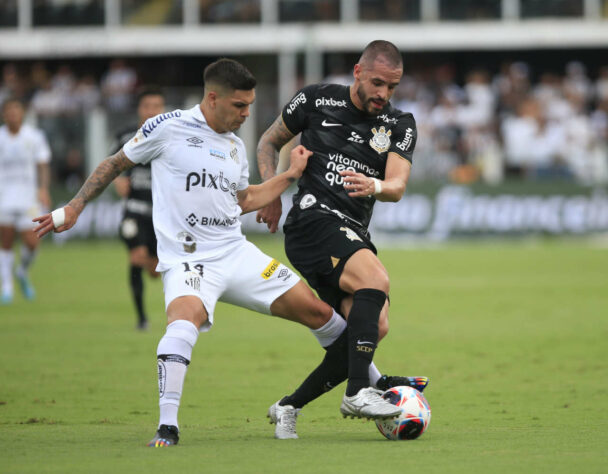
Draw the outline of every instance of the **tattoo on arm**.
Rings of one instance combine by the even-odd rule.
[[[68,204],[80,213],[87,203],[96,197],[122,172],[133,167],[135,164],[129,160],[121,149],[114,155],[105,159],[99,165],[88,178],[74,198]]]
[[[257,152],[258,167],[261,176],[264,181],[268,180],[276,174],[276,170],[278,163],[278,153],[282,147],[294,137],[284,124],[280,115],[263,135],[258,143]]]

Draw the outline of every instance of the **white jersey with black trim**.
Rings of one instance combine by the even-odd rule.
[[[208,126],[199,105],[189,110],[177,110],[159,115],[146,121],[131,140],[124,145],[123,150],[128,159],[136,163],[151,163],[152,175],[153,222],[158,243],[159,271],[164,271],[181,262],[220,256],[230,250],[236,242],[244,240],[239,217],[242,211],[237,202],[237,192],[248,187],[248,162],[243,142],[232,132],[218,134]]]
[[[25,211],[38,203],[37,194],[38,187],[37,164],[49,163],[51,156],[50,148],[44,134],[39,130],[27,124],[23,124],[17,134],[11,134],[6,125],[0,127],[0,209],[17,212]]]

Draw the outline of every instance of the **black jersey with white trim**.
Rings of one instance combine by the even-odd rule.
[[[150,162],[149,164],[139,164],[123,173],[122,176],[130,178],[130,186],[125,207],[128,214],[140,214],[151,218],[152,213],[151,168]],[[139,128],[130,128],[119,132],[116,136],[116,143],[112,153],[116,153],[130,140],[134,137]]]
[[[393,152],[411,162],[417,138],[416,123],[411,113],[405,113],[387,104],[377,116],[367,114],[355,107],[350,98],[349,87],[335,84],[318,84],[302,88],[283,109],[282,118],[287,128],[294,134],[302,133],[301,144],[314,153],[308,161],[307,167],[298,183],[298,190],[293,203],[305,209],[313,201],[315,206],[338,211],[364,227],[368,226],[376,199],[372,196],[356,198],[348,196],[340,171],[350,169],[370,177],[384,179],[388,153]],[[305,202],[299,203],[305,195]]]

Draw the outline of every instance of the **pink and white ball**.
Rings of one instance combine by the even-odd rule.
[[[387,390],[382,396],[391,403],[402,408],[401,414],[391,419],[376,420],[376,424],[380,432],[389,440],[410,440],[418,438],[424,433],[430,424],[431,416],[431,409],[428,402],[422,393],[412,387],[402,386],[398,386]]]

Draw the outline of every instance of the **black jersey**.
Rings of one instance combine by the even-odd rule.
[[[130,184],[129,193],[126,199],[125,208],[126,214],[134,214],[151,218],[152,214],[151,169],[150,164],[143,165],[139,164],[124,173],[121,175],[130,178]],[[113,154],[117,152],[137,133],[138,128],[131,128],[116,134],[117,145],[114,148]]]
[[[372,196],[352,199],[344,188],[340,171],[348,169],[379,179],[384,179],[387,158],[389,152],[394,152],[411,162],[417,136],[416,125],[412,114],[402,112],[387,104],[379,115],[375,116],[364,113],[355,107],[350,98],[349,87],[335,84],[319,84],[302,88],[282,110],[283,122],[294,135],[302,131],[301,144],[314,153],[309,159],[307,166],[298,183],[298,190],[293,203],[303,209],[314,206],[337,211],[367,229],[376,199]]]

